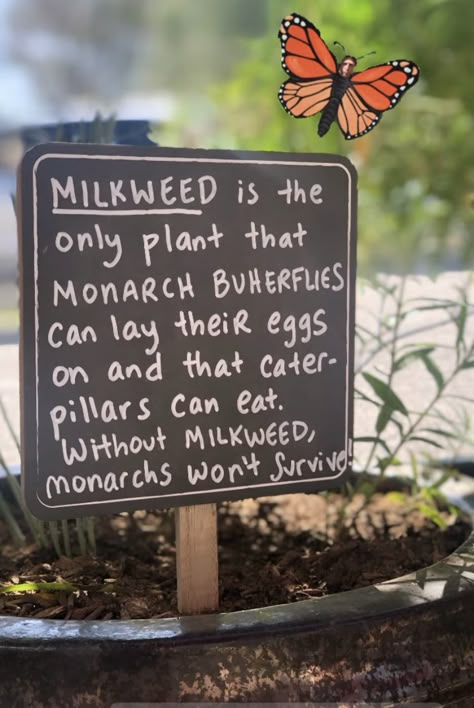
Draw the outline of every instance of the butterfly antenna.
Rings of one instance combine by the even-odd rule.
[[[334,45],[336,45],[340,47],[345,53],[346,51],[346,50],[344,46],[339,42],[338,41],[334,41]]]
[[[358,60],[362,59],[368,56],[376,54],[376,51],[372,51],[364,55],[357,57],[357,61]]]
[[[346,54],[346,50],[345,48],[340,42],[336,41],[334,41],[334,45],[336,45],[342,48],[342,49]]]

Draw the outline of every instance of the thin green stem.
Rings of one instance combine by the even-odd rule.
[[[21,457],[21,447],[19,439],[14,430],[7,412],[2,399],[0,396],[0,411],[9,432],[15,444]]]
[[[396,360],[400,326],[402,321],[404,296],[406,284],[406,277],[403,277],[398,288],[396,300],[394,331],[389,353],[390,357],[390,361],[387,384],[390,389],[391,387],[395,371],[395,362]],[[371,446],[366,465],[367,469],[369,469],[379,444],[378,439],[375,439]],[[381,478],[384,476],[385,468],[380,471]],[[393,452],[390,459],[394,459],[395,455]]]
[[[83,520],[80,518],[75,519],[76,528],[81,555],[83,556],[87,555],[87,545],[86,536],[84,531]]]
[[[92,551],[92,555],[96,555],[97,551],[96,543],[95,528],[95,519],[92,517],[87,517],[85,520],[86,532],[89,545]]]
[[[365,360],[361,361],[355,369],[355,374],[357,374],[364,370],[379,353],[393,344],[395,336],[383,340],[373,335],[373,338],[376,339],[379,343],[367,356]],[[422,326],[417,327],[398,334],[398,339],[399,341],[418,334],[452,324],[452,319],[449,318],[444,320]],[[443,345],[438,344],[435,346],[439,347]]]
[[[60,539],[57,524],[54,520],[53,522],[48,522],[48,525],[51,538],[56,554],[60,557],[62,556],[62,552],[60,544]]]
[[[40,546],[48,546],[41,522],[35,519],[27,508],[22,495],[21,488],[16,475],[13,474],[0,452],[0,465],[4,470],[6,474],[8,483],[17,504],[22,512],[25,521],[36,543]]]
[[[25,537],[13,515],[7,503],[3,497],[0,492],[0,513],[3,517],[8,527],[14,542],[17,545],[21,545],[25,543]]]
[[[447,388],[462,369],[464,363],[470,359],[474,353],[474,343],[473,343],[463,359],[458,364],[450,375],[444,381],[443,386],[440,387],[433,398],[411,423],[411,424],[396,446],[392,453],[392,459],[394,459],[402,447],[411,437],[418,427],[429,414],[433,407],[437,404]]]
[[[32,516],[32,520],[37,531],[40,539],[40,544],[45,548],[51,548],[51,543],[47,535],[46,530],[45,523],[39,520]]]
[[[63,542],[64,544],[65,554],[68,558],[72,556],[70,536],[69,529],[68,521],[64,519],[61,522],[61,526]]]

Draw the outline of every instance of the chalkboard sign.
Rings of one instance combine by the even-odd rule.
[[[352,462],[353,348],[355,267],[356,174],[349,161],[337,156],[56,144],[37,146],[27,153],[20,168],[18,195],[20,230],[22,308],[22,416],[24,492],[28,506],[39,518],[54,519],[143,508],[169,507],[294,492],[315,491],[340,485]]]

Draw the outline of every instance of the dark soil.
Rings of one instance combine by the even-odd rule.
[[[393,578],[429,565],[448,555],[462,543],[471,529],[465,520],[455,519],[446,510],[441,513],[448,526],[442,530],[418,511],[388,495],[376,494],[368,501],[358,493],[351,502],[337,494],[294,495],[224,504],[219,511],[220,610],[232,611],[297,601],[361,587]],[[171,617],[176,615],[176,592],[174,522],[171,512],[138,512],[100,519],[97,524],[97,557],[57,557],[53,551],[38,550],[36,545],[18,549],[6,543],[6,529],[0,525],[0,585],[34,582],[64,582],[74,585],[73,590],[43,590],[33,593],[0,593],[0,614],[61,619],[117,619]]]

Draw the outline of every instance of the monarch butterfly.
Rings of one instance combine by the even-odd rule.
[[[309,117],[322,112],[318,127],[319,136],[324,136],[336,118],[342,132],[347,140],[364,136],[377,125],[385,111],[396,106],[406,91],[417,82],[420,74],[419,67],[412,61],[401,59],[374,66],[361,72],[352,73],[357,63],[357,57],[346,55],[339,64],[321,37],[320,32],[313,24],[299,14],[293,13],[283,19],[278,36],[282,47],[282,66],[291,78],[282,84],[279,93],[280,102],[288,113],[297,118]]]

